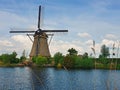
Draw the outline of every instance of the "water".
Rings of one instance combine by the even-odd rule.
[[[21,67],[17,67],[13,68],[0,68],[0,90],[120,90],[120,70],[111,70],[113,71],[107,70],[71,70],[67,71],[63,69],[45,68],[39,69],[41,68],[32,68],[32,69],[28,67],[24,67],[20,68]]]

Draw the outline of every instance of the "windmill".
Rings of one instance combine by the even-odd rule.
[[[59,32],[68,32],[68,30],[45,30],[41,29],[41,25],[40,21],[41,17],[41,6],[39,6],[38,21],[38,29],[35,31],[20,31],[22,30],[19,31],[11,30],[10,33],[30,33],[34,34],[34,39],[31,51],[29,57],[30,55],[30,59],[32,59],[32,57],[37,56],[41,56],[50,57],[50,53],[48,43],[48,35],[52,35],[53,37],[53,34],[46,34],[50,32],[50,33]],[[28,34],[27,34],[28,36],[30,35]]]

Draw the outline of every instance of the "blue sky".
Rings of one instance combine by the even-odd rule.
[[[97,55],[101,54],[100,53],[100,49],[101,45],[105,44],[109,47],[112,48],[112,46],[115,42],[116,47],[118,46],[118,42],[120,39],[120,34],[119,36],[120,30],[120,0],[0,0],[0,53],[9,53],[15,50],[20,56],[22,52],[25,48],[28,56],[32,45],[32,44],[28,37],[24,34],[9,34],[10,28],[25,28],[29,29],[36,30],[37,26],[38,10],[38,6],[42,4],[42,29],[67,29],[70,31],[66,34],[61,34],[59,33],[55,35],[49,47],[52,55],[58,51],[64,53],[62,54],[66,54],[68,49],[73,47],[74,48],[78,50],[79,54],[83,54],[85,52],[92,53],[91,46],[92,48],[92,42],[94,39],[96,43],[96,47],[95,47]],[[111,49],[110,50],[112,53]]]

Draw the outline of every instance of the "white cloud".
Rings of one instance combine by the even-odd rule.
[[[116,46],[119,44],[117,43],[115,41],[107,39],[104,39],[98,43],[96,42],[95,46],[96,56],[98,57],[100,53],[101,47],[101,46],[105,44],[108,48],[109,46],[110,52],[111,54],[112,52],[112,47],[115,42],[115,47]],[[84,50],[86,50],[89,54],[92,53],[93,53],[91,49],[92,46],[93,48],[92,42],[93,44],[93,40],[87,40],[89,41],[85,41]],[[86,45],[86,46],[85,47],[85,45]]]
[[[51,46],[50,44],[50,49],[53,56],[56,52],[62,52],[64,55],[68,53],[67,50],[71,48],[75,48],[78,52],[80,55],[84,50],[82,47],[71,42],[67,42],[59,40],[60,41],[52,41]]]
[[[85,41],[85,44],[89,45],[93,45],[93,40],[89,40]]]
[[[92,36],[88,33],[84,32],[85,33],[78,33],[78,36],[84,38],[90,38]]]
[[[6,47],[12,47],[13,46],[12,42],[11,42],[7,40],[0,40],[0,45]]]
[[[26,50],[30,49],[30,48],[32,45],[32,43],[27,36],[23,35],[15,35],[10,38],[13,39],[17,46],[19,43],[19,47],[21,44],[21,47],[28,49]]]
[[[105,38],[113,40],[113,39],[116,40],[117,38],[118,37],[113,34],[107,34],[106,33]]]
[[[30,50],[31,52],[32,43],[27,36],[23,35],[15,35],[11,37],[11,40],[14,45],[14,47],[12,47],[14,51],[15,50],[20,56],[22,52],[24,50],[26,50],[26,51],[29,56]]]
[[[116,41],[105,39],[103,39],[101,43],[102,46],[104,44],[111,47],[115,42]]]
[[[18,42],[25,44],[25,43],[29,43],[29,41],[27,40],[29,40],[27,36],[23,35],[15,35],[10,38]]]
[[[14,47],[14,43],[13,45],[12,41],[10,41],[9,37],[7,40],[6,38],[2,38],[0,41],[0,54],[6,53],[10,53],[12,51],[11,48]]]

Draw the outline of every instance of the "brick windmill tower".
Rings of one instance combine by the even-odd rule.
[[[12,31],[14,30],[10,31],[10,33],[27,33],[28,36],[31,32],[33,34],[34,38],[34,39],[31,51],[29,57],[30,55],[30,59],[32,59],[32,57],[37,56],[41,56],[50,57],[51,56],[50,53],[48,43],[48,35],[54,35],[52,34],[46,34],[50,32],[50,33],[59,32],[68,32],[68,30],[44,30],[40,28],[40,23],[41,25],[40,21],[41,17],[41,6],[39,6],[38,22],[38,29],[35,31],[14,31],[16,30]]]

